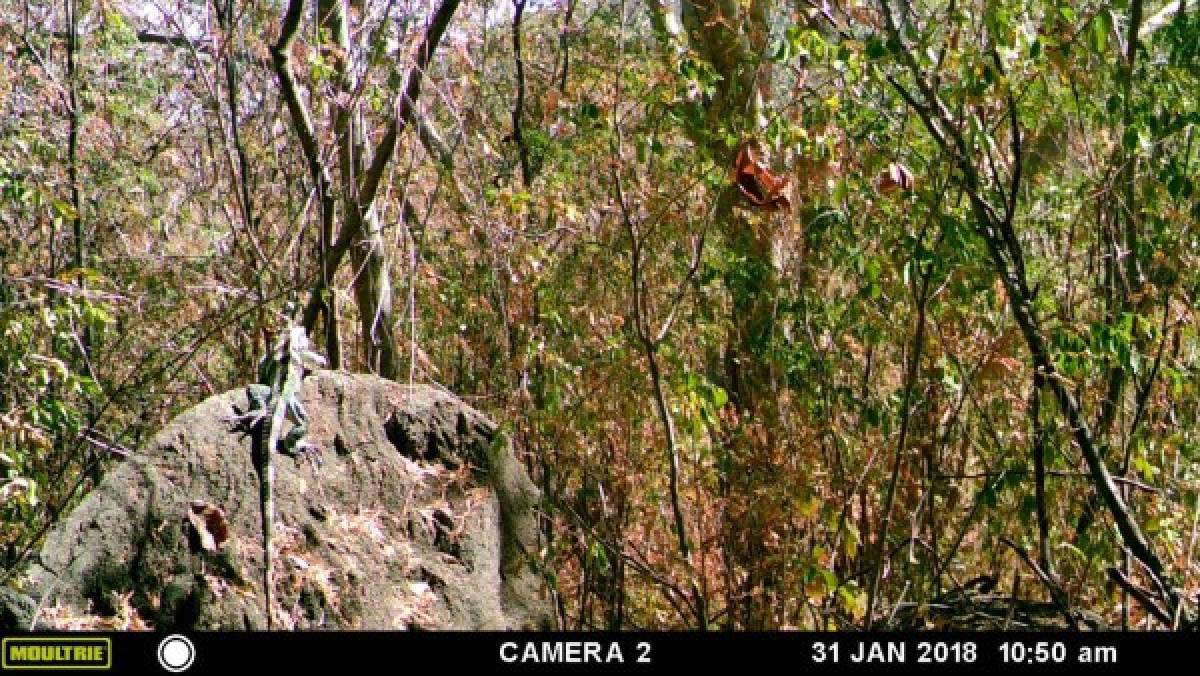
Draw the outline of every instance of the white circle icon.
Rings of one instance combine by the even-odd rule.
[[[158,647],[157,655],[160,665],[167,671],[171,673],[180,673],[190,668],[195,658],[195,648],[191,641],[184,636],[176,634],[164,638]]]

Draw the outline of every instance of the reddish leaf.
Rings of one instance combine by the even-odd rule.
[[[733,180],[744,197],[753,205],[768,211],[791,210],[789,194],[790,189],[790,179],[777,176],[770,171],[760,143],[756,140],[747,140],[741,144],[735,159]]]

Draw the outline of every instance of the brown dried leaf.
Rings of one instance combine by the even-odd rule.
[[[907,192],[911,192],[915,184],[912,172],[905,165],[898,163],[890,163],[886,169],[882,172],[877,180],[877,188],[881,193],[888,194],[900,190]]]
[[[229,538],[229,526],[223,510],[215,505],[202,501],[196,500],[189,503],[188,518],[196,534],[202,548],[209,552],[216,552]]]
[[[753,139],[742,142],[735,159],[733,174],[733,180],[744,197],[753,205],[768,211],[790,210],[790,180],[786,177],[775,176],[769,169],[765,154],[760,143]]]

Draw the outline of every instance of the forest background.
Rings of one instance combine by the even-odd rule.
[[[1179,627],[1195,621],[1200,475],[1197,182],[1200,19],[1195,0],[546,0],[0,0],[0,577],[21,568],[53,525],[113,467],[185,407],[249,381],[290,303],[334,367],[444,387],[498,421],[542,491],[540,565],[564,628],[866,628],[973,588],[1090,611],[1117,627]]]

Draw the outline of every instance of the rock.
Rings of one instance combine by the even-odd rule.
[[[533,629],[550,627],[553,617],[543,582],[531,564],[537,536],[534,510],[539,494],[493,424],[458,399],[432,387],[401,385],[370,376],[318,370],[304,381],[303,402],[311,418],[307,438],[323,450],[318,462],[275,454],[274,627],[292,629]],[[244,388],[212,397],[176,418],[141,451],[115,470],[48,536],[37,563],[26,572],[20,588],[42,604],[39,627],[88,626],[87,617],[112,627],[114,617],[131,618],[160,630],[266,628],[258,475],[252,459],[252,438],[227,419],[248,408]]]

